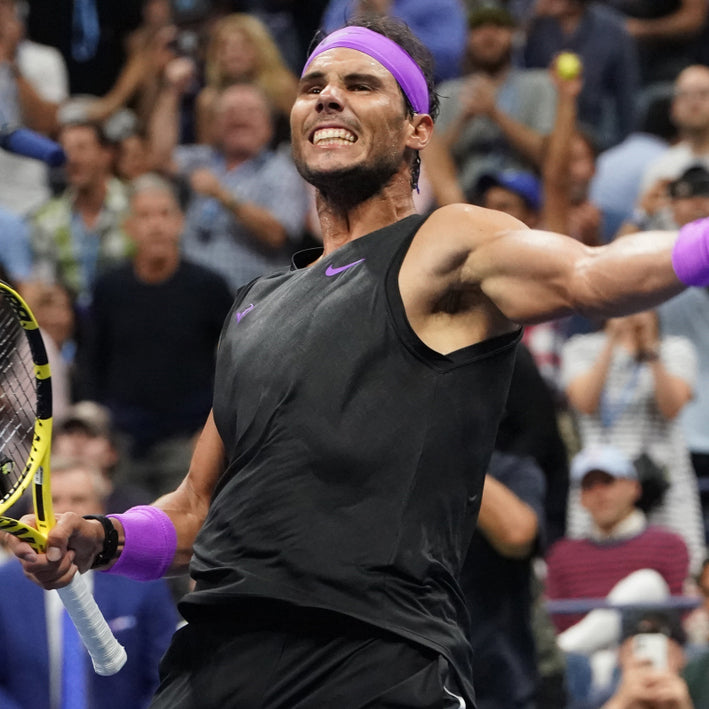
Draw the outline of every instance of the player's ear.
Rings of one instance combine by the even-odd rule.
[[[407,143],[407,147],[419,151],[426,147],[430,140],[433,132],[434,125],[431,116],[427,114],[415,114],[410,118],[411,131]]]

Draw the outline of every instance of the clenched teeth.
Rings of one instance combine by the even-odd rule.
[[[356,136],[348,130],[341,128],[325,128],[323,129],[316,130],[313,136],[313,143],[316,145],[327,142],[332,144],[341,143],[352,143],[356,141]]]

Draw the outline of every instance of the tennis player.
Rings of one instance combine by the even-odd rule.
[[[189,623],[177,633],[161,665],[162,683],[151,706],[155,709],[432,707],[474,707],[472,662],[465,634],[466,610],[457,577],[478,511],[482,485],[507,393],[521,325],[578,312],[606,317],[651,308],[689,285],[709,285],[708,224],[691,224],[677,233],[657,232],[629,236],[602,248],[589,248],[566,236],[530,230],[509,215],[467,205],[447,205],[425,218],[415,213],[412,197],[420,152],[431,138],[436,110],[430,56],[406,28],[383,19],[333,32],[318,45],[306,63],[291,121],[294,157],[303,176],[316,187],[324,244],[322,254],[298,256],[289,272],[259,279],[240,291],[225,325],[219,350],[213,407],[182,485],[150,506],[138,507],[100,522],[65,513],[51,533],[46,556],[12,542],[28,574],[46,588],[65,585],[75,571],[95,566],[142,580],[189,569],[196,585],[179,606]]]

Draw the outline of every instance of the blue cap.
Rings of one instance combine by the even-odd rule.
[[[478,180],[477,187],[479,194],[484,194],[490,187],[497,186],[513,192],[522,198],[530,209],[538,211],[541,205],[541,183],[531,172],[508,170],[498,173],[488,173],[481,175]]]
[[[603,445],[586,448],[580,451],[572,460],[570,474],[572,482],[580,483],[589,472],[598,470],[607,473],[613,477],[637,480],[637,471],[631,460],[618,449],[609,445]]]

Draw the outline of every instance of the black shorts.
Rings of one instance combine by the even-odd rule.
[[[211,616],[194,619],[177,632],[160,666],[161,683],[149,709],[409,709],[474,709],[462,697],[446,660],[433,650],[407,642],[399,637],[337,614],[301,609],[266,611],[244,608],[244,617],[237,621]]]

